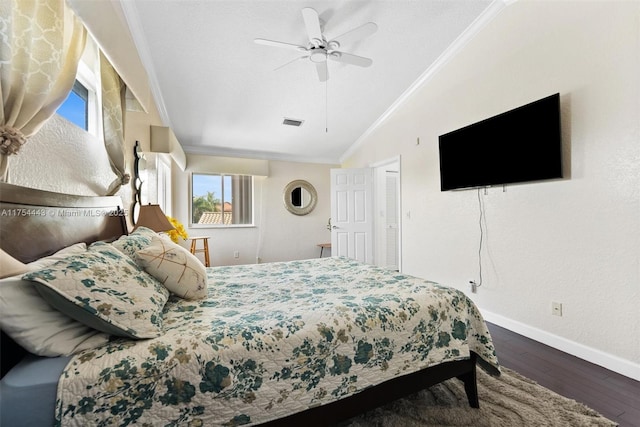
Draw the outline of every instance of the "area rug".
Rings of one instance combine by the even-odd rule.
[[[603,417],[595,411],[580,403],[557,394],[507,368],[503,368],[501,377],[492,377],[479,368],[477,376],[480,409],[470,409],[462,382],[452,379],[348,420],[339,426],[343,427],[415,427],[438,426],[506,427],[525,426],[556,426],[560,427],[579,426],[616,426],[617,424]]]

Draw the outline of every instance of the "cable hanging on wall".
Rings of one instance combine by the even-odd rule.
[[[482,268],[482,251],[484,240],[484,236],[483,223],[485,216],[485,211],[483,202],[481,194],[481,188],[478,188],[477,192],[479,208],[479,221],[480,235],[478,251],[478,258],[479,278],[479,282],[474,286],[480,287],[483,281]],[[485,196],[487,193],[486,188],[484,188]]]

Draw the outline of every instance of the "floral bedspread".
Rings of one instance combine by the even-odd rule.
[[[209,268],[209,297],[200,301],[187,301],[171,297],[164,310],[165,334],[157,338],[142,340],[119,339],[98,348],[76,354],[63,372],[58,389],[56,419],[63,426],[161,425],[166,426],[229,426],[260,423],[334,401],[386,380],[447,361],[468,358],[470,350],[476,352],[489,367],[499,368],[489,333],[476,307],[462,292],[424,280],[336,257],[301,261]]]

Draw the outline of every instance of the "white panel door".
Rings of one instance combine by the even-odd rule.
[[[361,169],[331,169],[331,195],[332,225],[331,236],[333,256],[342,256],[354,259],[369,264],[373,264],[373,220],[372,216],[373,202],[372,191],[373,171],[369,168]]]

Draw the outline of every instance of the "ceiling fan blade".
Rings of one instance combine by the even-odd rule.
[[[316,10],[312,8],[303,8],[302,11],[303,18],[308,36],[311,43],[315,45],[316,47],[322,44],[323,40],[323,37],[320,25],[320,22],[318,14]]]
[[[302,46],[289,43],[282,42],[264,39],[260,38],[253,39],[255,43],[268,46],[288,48],[290,49],[294,49],[300,51],[306,51],[306,48]]]
[[[359,56],[347,53],[339,52],[331,52],[326,58],[339,62],[347,64],[354,65],[362,67],[369,67],[373,63],[372,59]]]
[[[300,60],[309,58],[308,54],[294,59],[290,61],[289,61],[282,65],[277,67],[272,71],[276,71],[283,68],[292,63]]]
[[[327,61],[323,62],[316,63],[316,69],[320,82],[324,82],[328,80],[328,72]]]
[[[331,44],[332,43],[338,42],[338,47],[367,37],[371,35],[377,31],[378,25],[372,22],[368,22],[339,36],[338,36],[331,40]]]

